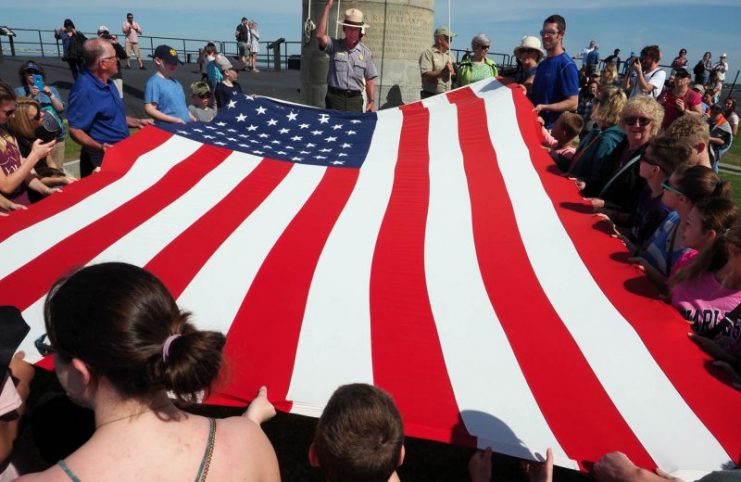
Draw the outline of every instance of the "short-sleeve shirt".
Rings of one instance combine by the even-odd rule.
[[[242,42],[248,42],[249,40],[249,28],[243,24],[241,23],[236,27],[237,37],[237,41]]]
[[[674,264],[689,248],[682,247],[676,231],[680,223],[680,216],[675,210],[668,214],[664,220],[647,242],[646,247],[640,254],[648,263],[660,272],[666,275],[670,273]]]
[[[211,107],[207,107],[203,108],[192,104],[188,106],[189,113],[193,115],[198,121],[209,122],[216,116],[216,110]]]
[[[324,50],[330,58],[327,82],[330,87],[343,90],[362,91],[365,85],[365,81],[378,77],[378,73],[369,48],[360,42],[351,50],[346,49],[344,40],[331,38]]]
[[[666,129],[674,120],[682,115],[676,103],[678,97],[670,91],[666,91],[659,99],[659,102],[663,105],[665,113],[662,123],[662,129]],[[685,105],[685,109],[692,110],[696,106],[701,105],[702,101],[700,94],[689,88],[686,93],[682,98]]]
[[[126,40],[131,43],[138,43],[139,41],[138,33],[141,29],[140,25],[135,21],[130,24],[126,19],[122,25],[122,30],[126,35]],[[127,28],[129,29],[127,34]]]
[[[223,81],[217,84],[214,94],[217,106],[220,109],[227,105],[233,96],[242,93],[241,85],[237,82],[233,82],[233,86],[228,86]]]
[[[547,57],[538,65],[532,89],[530,95],[530,99],[534,105],[556,103],[579,94],[578,71],[577,66],[567,53],[563,52],[559,56]],[[559,112],[542,111],[540,115],[544,118],[546,128],[551,128],[560,114]]]
[[[97,142],[113,144],[128,137],[129,133],[126,118],[125,108],[115,85],[111,79],[105,84],[88,70],[84,70],[80,75],[70,91],[68,113],[68,120],[70,128],[81,129]]]
[[[644,79],[654,87],[650,93],[643,93],[638,84],[637,78],[633,77],[631,80],[632,84],[632,90],[631,88],[630,99],[640,95],[645,95],[657,98],[661,94],[666,78],[666,72],[659,67],[654,70],[649,72],[644,72]]]
[[[442,53],[438,48],[434,46],[423,51],[419,59],[420,75],[422,75],[422,89],[426,92],[434,94],[446,92],[451,89],[452,83],[452,79],[445,80],[441,77],[436,79],[426,79],[422,73],[433,71],[438,71],[444,68],[452,59],[449,52]]]
[[[159,75],[155,74],[148,81],[145,87],[144,104],[152,103],[157,105],[157,109],[164,114],[180,118],[186,123],[191,121],[188,111],[183,88],[179,81],[173,78],[167,79]],[[162,124],[162,121],[155,121],[155,124]]]

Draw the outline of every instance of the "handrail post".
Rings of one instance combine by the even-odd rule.
[[[40,45],[42,59],[43,58],[45,57],[43,41],[42,34],[41,30],[38,30],[39,39]]]
[[[186,42],[184,38],[183,40],[183,53],[184,59],[182,60],[186,60],[187,58]]]

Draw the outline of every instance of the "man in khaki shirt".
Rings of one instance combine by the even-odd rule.
[[[435,44],[421,53],[419,61],[422,84],[421,98],[423,99],[450,90],[452,85],[451,78],[454,74],[454,69],[449,50],[451,41],[456,34],[444,27],[440,27],[435,30],[434,36]]]

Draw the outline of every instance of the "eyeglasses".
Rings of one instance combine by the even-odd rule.
[[[34,341],[34,345],[39,353],[43,356],[47,356],[51,355],[55,353],[55,349],[50,344],[45,341],[47,337],[47,333],[45,333],[39,337]]]
[[[559,31],[551,29],[545,30],[547,29],[544,29],[540,31],[540,35],[543,36],[553,36],[559,34]]]
[[[645,127],[651,123],[652,119],[644,117],[634,116],[626,117],[623,120],[624,123],[629,126],[634,126],[637,122],[640,127]]]
[[[117,57],[115,54],[114,56],[110,56],[101,58],[100,61],[106,61],[116,59]]]
[[[668,181],[664,181],[661,186],[663,190],[671,192],[676,195],[681,196],[685,196],[685,194],[675,187],[670,185]]]

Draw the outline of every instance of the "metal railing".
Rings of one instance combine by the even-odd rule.
[[[512,54],[493,52],[488,52],[487,57],[491,58],[495,62],[497,66],[502,67],[512,67],[513,58]],[[456,49],[454,48],[450,51],[455,53],[455,58],[457,63],[461,61],[461,60],[466,54],[471,55],[471,49]]]
[[[33,56],[61,58],[63,55],[62,42],[55,37],[55,30],[15,28],[9,28],[15,33],[15,37],[0,36],[0,57],[9,53],[12,56]],[[209,42],[214,42],[222,54],[229,56],[238,56],[238,46],[235,40],[231,41],[153,36],[140,36],[140,49],[145,57],[151,55],[159,44],[167,44],[178,50],[179,55],[185,63],[193,63],[197,62],[200,50]],[[287,68],[289,56],[301,54],[301,41],[287,41],[280,44],[280,61],[282,68]],[[257,56],[258,67],[272,69],[274,60],[273,50],[267,47],[274,41],[260,41],[260,50]],[[81,32],[88,38],[95,38],[97,33]],[[119,35],[119,40],[123,46],[123,35]]]

